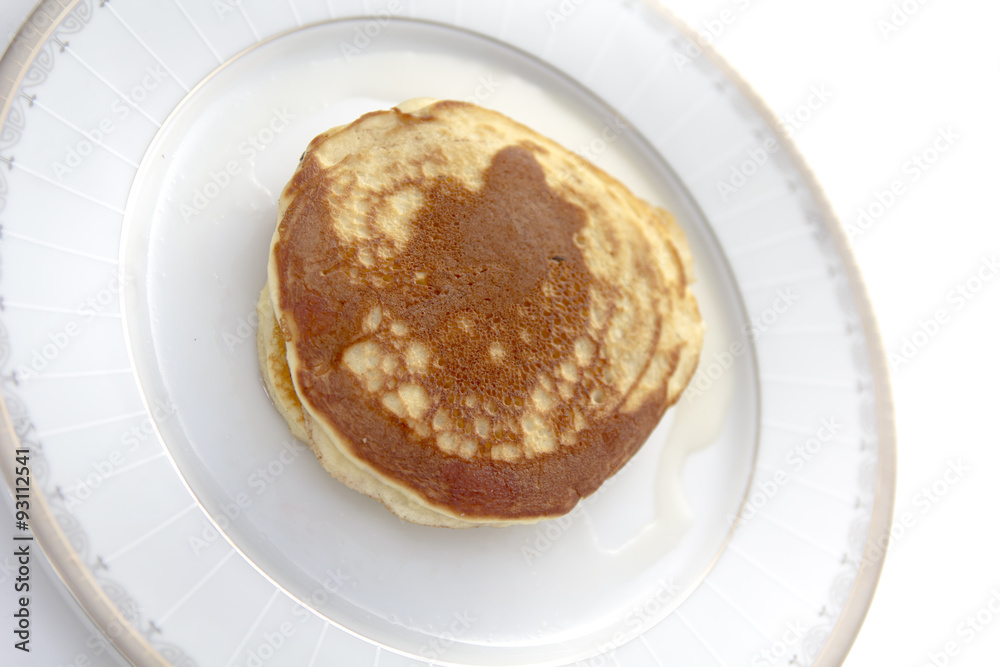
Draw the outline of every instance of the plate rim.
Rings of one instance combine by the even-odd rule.
[[[826,231],[830,234],[847,279],[861,320],[874,389],[878,457],[870,525],[867,533],[858,570],[844,606],[813,664],[832,667],[841,664],[854,644],[873,600],[887,551],[878,544],[891,525],[895,493],[897,444],[891,383],[886,352],[872,304],[856,256],[845,231],[817,177],[791,138],[781,130],[781,120],[755,89],[712,44],[702,39],[697,31],[659,0],[641,0],[641,4],[652,10],[693,43],[697,43],[707,57],[762,118],[800,175],[814,200]],[[78,556],[49,508],[46,498],[32,486],[32,531],[53,572],[81,611],[124,659],[167,666],[168,662],[128,620],[105,593],[95,577]],[[0,60],[0,128],[4,127],[20,85],[41,49],[65,18],[81,4],[81,0],[41,0],[23,22]],[[4,397],[0,394],[0,451],[11,454],[21,445]],[[9,488],[14,481],[13,457],[3,455],[0,469]],[[223,62],[221,67],[248,51],[289,31],[283,31],[245,48]],[[121,628],[114,638],[108,636],[107,628]],[[366,13],[335,20],[366,18]]]
[[[141,634],[115,605],[80,558],[61,529],[44,495],[33,484],[30,488],[30,499],[32,510],[31,531],[48,564],[46,571],[55,576],[76,607],[75,612],[97,629],[122,659],[131,662],[141,660],[141,664],[169,667],[169,663]],[[0,133],[5,125],[16,94],[30,67],[54,31],[82,0],[40,0],[21,25],[0,59]],[[5,454],[0,462],[0,470],[9,489],[13,487],[14,473],[11,456],[21,443],[10,415],[6,397],[0,392],[0,451]],[[121,629],[115,637],[109,637],[109,628]]]
[[[846,233],[815,173],[791,137],[781,129],[783,124],[777,113],[767,104],[762,96],[711,43],[705,43],[698,32],[659,0],[641,0],[644,4],[660,14],[686,36],[691,43],[697,43],[713,63],[739,91],[768,125],[781,149],[801,174],[811,196],[815,199],[822,221],[834,244],[848,280],[864,330],[873,382],[877,424],[878,454],[871,522],[861,554],[859,569],[842,610],[814,663],[814,667],[838,667],[845,660],[859,633],[873,601],[887,551],[877,543],[890,529],[894,507],[897,449],[893,400],[887,355],[872,303],[855,253]],[[873,551],[877,556],[871,563],[865,558]]]

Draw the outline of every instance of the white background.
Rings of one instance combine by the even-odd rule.
[[[825,89],[830,95],[793,134],[845,226],[855,226],[853,244],[892,360],[899,457],[893,541],[871,610],[846,665],[980,666],[1000,661],[1000,618],[987,605],[1000,609],[1000,438],[996,427],[1000,404],[1000,277],[987,269],[990,258],[1000,258],[1000,222],[996,196],[1000,189],[1000,38],[1000,4],[993,0],[848,0],[825,2],[795,0],[668,0],[664,4],[705,34],[780,116],[795,112],[815,90]],[[87,646],[88,631],[34,565],[32,655],[26,660],[10,648],[10,620],[0,623],[0,664],[23,665],[106,664]],[[0,39],[7,44],[33,4],[32,0],[1,0]],[[897,179],[905,188],[866,229],[857,228],[858,209],[872,207]],[[0,610],[14,609],[9,555],[0,556]],[[940,131],[958,137],[923,170],[911,160],[932,148]],[[921,334],[937,311],[947,320],[928,336]],[[0,515],[0,542],[14,524]],[[981,289],[967,300],[958,289]],[[983,625],[968,622],[978,614]]]

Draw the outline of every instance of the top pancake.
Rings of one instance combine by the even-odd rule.
[[[682,233],[669,214],[635,197],[622,184],[563,147],[500,114],[463,102],[418,100],[371,114],[314,138],[282,196],[269,264],[269,296],[285,342],[288,368],[303,409],[351,462],[433,510],[467,521],[511,522],[564,514],[621,467],[641,445],[693,375],[701,345],[702,325],[690,288],[692,261]]]

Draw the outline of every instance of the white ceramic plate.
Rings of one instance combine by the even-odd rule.
[[[35,485],[31,528],[71,591],[117,649],[134,662],[189,664],[565,665],[836,664],[846,652],[868,606],[882,554],[868,539],[888,522],[893,475],[891,416],[881,352],[853,262],[820,192],[772,118],[719,58],[694,46],[688,32],[651,4],[604,2],[260,2],[44,3],[0,64],[13,83],[4,100],[0,176],[0,366],[8,415],[3,466],[10,482],[14,447],[29,448]],[[402,524],[376,503],[333,483],[304,446],[292,440],[263,390],[256,363],[254,305],[263,280],[278,194],[312,136],[363,113],[418,96],[466,99],[503,111],[589,157],[639,193],[677,213],[696,257],[698,295],[709,331],[698,376],[634,461],[568,517],[527,527],[454,531]]]

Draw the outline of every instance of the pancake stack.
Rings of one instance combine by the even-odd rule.
[[[268,263],[268,278],[259,300],[258,354],[267,390],[295,436],[309,444],[326,471],[349,487],[378,500],[402,519],[423,525],[457,527],[527,523],[567,513],[629,460],[684,389],[697,365],[704,330],[692,292],[691,256],[682,232],[670,214],[635,197],[626,187],[576,154],[501,114],[464,102],[419,99],[367,115],[313,138],[282,195]]]

